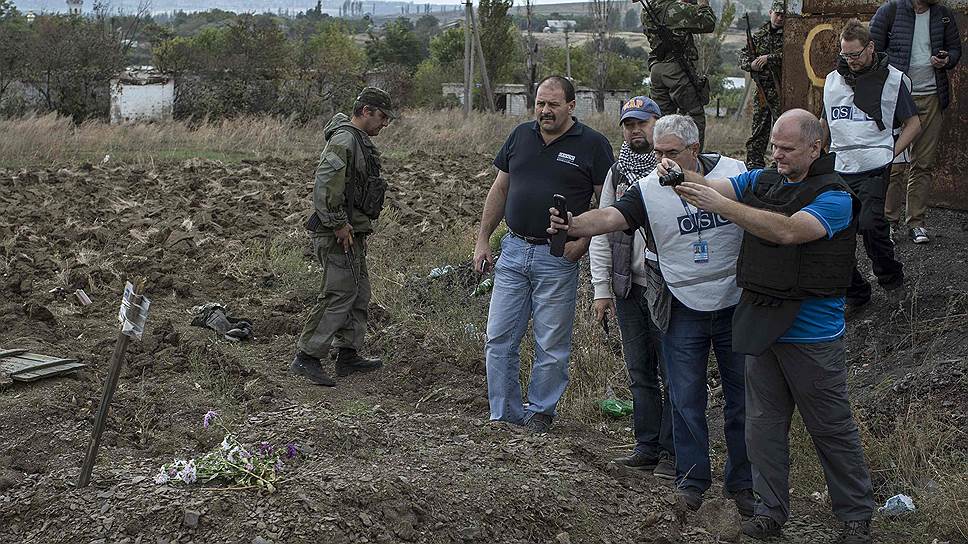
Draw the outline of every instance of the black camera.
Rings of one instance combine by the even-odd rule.
[[[659,176],[658,180],[659,186],[676,187],[684,181],[684,173],[681,171],[673,171],[663,176]]]

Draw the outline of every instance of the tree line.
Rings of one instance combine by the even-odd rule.
[[[30,22],[6,0],[0,0],[0,114],[12,115],[29,109],[55,111],[79,120],[108,116],[107,81],[129,64],[151,64],[176,76],[175,117],[230,117],[243,114],[287,115],[306,121],[347,108],[367,81],[384,86],[402,106],[437,107],[455,105],[454,98],[442,96],[441,84],[463,81],[464,29],[451,24],[444,28],[435,16],[401,17],[376,24],[368,18],[338,19],[313,8],[289,18],[274,14],[238,14],[217,10],[152,18],[146,14],[112,14],[103,10],[86,17],[43,15]],[[533,52],[534,77],[527,71],[527,38],[518,30],[527,23],[510,13],[512,0],[481,0],[478,7],[481,46],[492,83],[529,83],[530,78],[565,72],[566,49],[544,43]],[[630,17],[606,5],[607,15],[593,30],[595,38],[569,49],[571,72],[579,86],[641,90],[643,74],[647,73],[646,51],[609,34],[612,27],[630,25]],[[545,24],[545,19],[532,21],[532,28]],[[16,97],[9,92],[14,86],[20,91]],[[478,90],[475,102],[482,105]]]

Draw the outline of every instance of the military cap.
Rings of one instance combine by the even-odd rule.
[[[787,8],[786,4],[786,0],[774,0],[771,5],[770,10],[774,12],[783,14],[786,12]]]
[[[383,111],[389,118],[394,119],[398,117],[397,113],[393,108],[390,95],[385,91],[377,87],[367,86],[362,90],[356,100],[364,105],[373,107]]]

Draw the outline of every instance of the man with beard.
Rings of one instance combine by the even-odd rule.
[[[651,319],[646,298],[647,279],[645,259],[648,252],[655,261],[654,251],[648,249],[644,232],[640,229],[631,235],[618,232],[593,237],[589,250],[596,319],[600,322],[608,319],[609,313],[617,316],[622,338],[622,350],[629,377],[633,404],[633,424],[636,443],[631,454],[615,461],[632,468],[651,471],[656,477],[671,479],[675,477],[675,464],[672,437],[672,418],[665,367],[661,357],[658,331]],[[620,117],[624,139],[617,161],[611,168],[603,186],[599,207],[604,208],[619,200],[630,186],[653,171],[657,163],[653,149],[653,129],[662,112],[654,101],[644,96],[636,96],[624,104]]]
[[[475,269],[482,271],[494,270],[495,276],[488,317],[485,349],[490,419],[526,427],[532,433],[545,433],[552,427],[557,403],[566,389],[577,293],[578,262],[587,250],[590,238],[571,239],[564,245],[564,255],[560,257],[550,254],[546,211],[555,194],[564,195],[569,208],[577,215],[589,210],[592,194],[600,195],[603,182],[614,159],[611,146],[607,139],[572,116],[576,105],[574,85],[562,76],[549,76],[538,85],[535,100],[535,121],[521,124],[509,136],[493,162],[498,172],[486,198],[474,254]],[[520,343],[531,320],[536,349],[528,387],[528,406],[523,406],[520,379]],[[488,240],[503,217],[510,231],[502,240],[500,257],[495,265]]]
[[[746,164],[749,169],[764,168],[764,155],[773,123],[780,114],[780,89],[782,66],[783,32],[785,13],[785,0],[775,0],[769,12],[769,19],[752,37],[752,49],[749,45],[741,51],[741,69],[750,73],[756,84],[762,92],[762,96],[754,102],[750,137],[746,143]]]
[[[752,516],[754,500],[745,439],[744,356],[732,350],[732,317],[741,294],[735,282],[736,262],[743,231],[731,222],[708,211],[691,207],[673,189],[674,180],[661,180],[657,170],[632,185],[617,203],[572,218],[569,226],[552,209],[550,232],[565,230],[572,236],[593,236],[622,230],[631,235],[643,228],[656,261],[646,255],[646,272],[649,284],[646,293],[649,311],[657,328],[662,332],[662,355],[666,364],[673,419],[673,436],[676,464],[675,502],[692,511],[700,509],[705,491],[711,487],[712,477],[706,409],[708,400],[707,379],[710,346],[715,353],[725,399],[723,414],[727,457],[724,469],[724,494],[734,500],[741,515]],[[713,153],[700,153],[698,129],[691,117],[674,114],[661,117],[654,126],[654,154],[661,163],[698,177],[727,177],[746,172],[743,162]]]
[[[951,92],[948,74],[958,63],[963,50],[956,20],[950,9],[940,4],[938,0],[891,0],[880,7],[870,22],[870,34],[876,50],[886,52],[891,65],[907,74],[912,81],[912,93],[920,118],[922,130],[912,144],[909,169],[899,164],[892,169],[885,205],[885,216],[889,222],[898,223],[901,218],[901,208],[906,196],[906,225],[910,237],[915,244],[929,243],[924,217],[927,207],[927,194],[937,162],[937,153],[944,111],[949,105]]]
[[[904,278],[902,264],[896,260],[894,246],[884,214],[885,196],[893,159],[905,150],[920,130],[918,112],[910,92],[910,79],[899,70],[889,65],[886,54],[876,52],[866,27],[857,19],[850,19],[841,33],[841,51],[837,69],[827,75],[823,92],[822,126],[829,137],[829,151],[836,155],[835,169],[861,201],[858,229],[879,284],[887,292],[901,289]],[[856,311],[871,300],[871,285],[855,266],[850,287],[847,291],[847,304],[850,311]],[[901,128],[895,142],[894,128]]]
[[[359,356],[364,340],[370,295],[370,285],[366,262],[366,240],[383,207],[386,185],[380,174],[380,156],[371,139],[379,134],[395,116],[389,93],[374,87],[365,87],[355,101],[352,117],[337,113],[323,130],[326,144],[315,172],[313,199],[314,208],[307,225],[317,259],[322,268],[321,292],[297,342],[297,352],[289,368],[292,374],[305,377],[317,385],[334,386],[336,382],[322,370],[321,363],[333,346],[339,350],[334,367],[338,376],[346,376],[355,372],[368,372],[382,367],[382,361]]]

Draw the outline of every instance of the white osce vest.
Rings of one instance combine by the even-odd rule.
[[[880,103],[882,120],[885,130],[879,130],[876,122],[854,104],[854,89],[850,87],[836,70],[828,74],[824,85],[823,100],[827,122],[830,130],[831,140],[830,151],[836,153],[835,170],[839,173],[859,173],[883,167],[894,160],[894,135],[893,126],[898,94],[902,83],[910,89],[910,81],[901,71],[889,65],[887,78],[883,87]]]
[[[658,185],[658,173],[654,172],[638,181],[657,251],[661,272],[672,294],[684,305],[696,311],[714,311],[734,306],[739,302],[741,291],[736,284],[736,263],[744,233],[741,228],[717,214],[697,209],[690,204],[686,204],[672,188]],[[742,162],[723,156],[712,170],[704,175],[710,179],[736,176],[748,170]],[[695,263],[694,243],[700,240],[700,230],[702,239],[708,245],[708,263]]]

